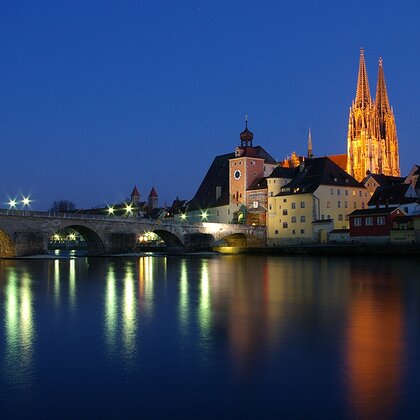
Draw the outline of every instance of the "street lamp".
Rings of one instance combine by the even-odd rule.
[[[29,196],[27,197],[23,197],[22,200],[23,207],[27,207],[25,206],[29,207],[30,205],[31,200],[30,200]]]
[[[17,203],[16,199],[10,199],[8,203],[9,207],[9,209],[17,208],[16,207]]]
[[[107,213],[108,211],[108,215],[114,215],[114,207],[112,206],[108,206]]]

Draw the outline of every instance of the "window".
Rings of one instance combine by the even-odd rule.
[[[287,215],[288,213],[287,209],[283,209],[283,215]]]
[[[321,220],[324,220],[325,218],[323,213],[321,216]]]
[[[273,197],[273,192],[271,190],[270,194],[270,197]]]
[[[284,197],[283,202],[287,202],[287,199],[285,198]]]
[[[365,203],[363,201],[362,205],[362,209],[365,209]]]
[[[304,228],[303,230],[302,228],[300,231],[301,234],[304,234],[305,232]]]
[[[340,195],[340,189],[337,189],[337,195]]]
[[[272,210],[272,204],[269,204],[269,210]]]
[[[296,230],[292,230],[292,234],[296,234]]]
[[[327,219],[331,219],[331,216],[329,215],[327,215]]]
[[[356,209],[357,205],[356,206],[356,202],[354,202],[353,208]]]
[[[330,201],[327,201],[327,208],[330,208]]]
[[[377,219],[377,225],[385,225],[385,217],[383,216],[378,216]]]
[[[343,215],[341,214],[338,215],[338,220],[341,221],[343,220]]]
[[[345,206],[343,207],[348,208],[348,202],[346,201],[344,202]]]
[[[291,219],[292,224],[293,223],[296,223],[296,218],[294,215]]]
[[[300,208],[305,208],[305,202],[301,201],[303,202],[300,202]]]
[[[228,209],[227,212],[228,215],[230,215],[230,209]]]
[[[331,187],[330,192],[330,194],[333,195],[333,191],[334,191]]]
[[[300,222],[305,222],[305,216],[301,216],[300,218]]]
[[[348,196],[348,190],[345,190],[345,195]]]
[[[355,218],[354,221],[354,226],[361,226],[361,218]]]
[[[362,191],[359,191],[359,196],[362,197]]]
[[[296,209],[296,204],[294,201],[291,205],[292,210],[293,209]]]
[[[337,201],[337,207],[340,208],[341,208],[341,202],[339,201]]]
[[[286,228],[284,229],[288,228],[288,223],[286,222],[283,223],[283,228]]]
[[[354,189],[352,192],[353,197],[354,196],[356,196],[356,192]]]
[[[277,234],[280,232],[277,230],[276,229],[274,233]]]
[[[365,221],[365,225],[368,226],[372,226],[373,224],[373,217],[366,217]]]

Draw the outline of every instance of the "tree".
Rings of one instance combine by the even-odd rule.
[[[54,201],[51,206],[50,211],[55,212],[67,212],[72,211],[76,209],[76,205],[72,201],[66,200],[57,200],[59,201]]]

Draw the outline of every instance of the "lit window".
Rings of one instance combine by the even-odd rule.
[[[356,192],[354,189],[352,192],[353,197],[354,196],[356,196]]]

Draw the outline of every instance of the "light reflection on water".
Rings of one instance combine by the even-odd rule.
[[[143,396],[141,405],[146,411],[156,409],[156,397],[151,390],[161,390],[166,396],[167,414],[181,404],[181,395],[188,391],[200,405],[211,397],[198,392],[201,387],[212,388],[212,406],[226,406],[231,398],[240,397],[244,407],[241,417],[256,415],[262,403],[280,404],[286,416],[306,417],[316,409],[321,417],[387,418],[401,410],[411,391],[408,381],[420,387],[420,340],[406,325],[418,325],[420,314],[412,303],[420,300],[420,287],[414,282],[417,266],[405,260],[401,263],[376,259],[366,261],[354,259],[276,258],[241,256],[199,258],[142,256],[137,258],[91,259],[86,258],[48,261],[0,261],[0,314],[1,318],[0,391],[37,389],[39,383],[51,383],[50,392],[60,401],[59,386],[78,372],[72,402],[92,387],[110,386],[115,411],[124,413],[139,400],[126,401],[133,389]],[[63,372],[57,377],[49,369],[50,365]],[[58,351],[61,362],[55,366]],[[410,415],[416,410],[408,404]],[[108,404],[108,398],[103,397],[102,404]],[[19,399],[19,392],[14,392],[14,398]],[[246,393],[252,383],[253,392]],[[408,361],[409,339],[411,355]]]
[[[12,267],[8,272],[8,280],[5,289],[5,307],[4,322],[6,339],[4,355],[5,356],[6,378],[10,381],[22,385],[24,389],[31,382],[33,366],[33,348],[35,332],[30,275],[26,272],[19,272]],[[19,369],[15,369],[18,365]]]

